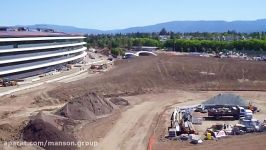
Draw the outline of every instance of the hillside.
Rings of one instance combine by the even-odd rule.
[[[177,21],[162,23],[154,25],[147,26],[141,27],[135,27],[121,30],[117,31],[123,33],[138,32],[159,32],[162,28],[166,28],[166,30],[176,32],[226,32],[229,30],[233,30],[239,32],[249,32],[266,31],[266,20],[258,20],[254,21],[234,21],[230,22],[222,21]]]
[[[159,32],[162,28],[166,28],[166,30],[176,32],[182,32],[180,33],[187,32],[227,32],[228,30],[232,31],[233,30],[239,32],[244,32],[248,33],[253,32],[257,32],[266,31],[266,19],[260,19],[262,20],[248,21],[234,21],[230,22],[222,21],[175,21],[146,26],[138,27],[133,27],[124,29],[108,30],[103,30],[91,29],[81,28],[69,26],[54,25],[50,24],[43,24],[29,25],[26,27],[35,28],[50,28],[60,32],[73,33],[95,34],[107,34],[122,33],[143,32]]]
[[[143,57],[127,60],[116,61],[115,68],[106,73],[98,77],[81,80],[67,85],[63,85],[55,90],[50,92],[51,96],[66,100],[89,91],[95,91],[100,92],[107,96],[116,95],[134,95],[149,92],[156,92],[170,89],[189,90],[266,90],[266,70],[262,69],[266,67],[265,62],[250,61],[230,59],[207,58],[186,56],[164,56],[152,57]]]

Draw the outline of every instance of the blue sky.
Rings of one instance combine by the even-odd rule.
[[[67,25],[72,26],[88,28],[100,29],[104,30],[125,28],[139,26],[149,25],[163,22],[181,20],[224,20],[228,21],[237,20],[253,20],[266,18],[266,0],[1,0],[0,9],[0,25],[14,25],[47,24]]]

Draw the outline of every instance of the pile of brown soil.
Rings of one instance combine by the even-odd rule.
[[[56,142],[76,142],[76,140],[73,135],[69,134],[65,132],[65,127],[70,125],[74,125],[75,124],[68,119],[57,116],[51,115],[47,115],[43,113],[39,113],[33,118],[23,130],[22,132],[23,138],[25,141],[34,142],[55,142],[55,143],[56,144]],[[65,143],[59,143],[62,145],[39,145],[40,146],[48,150],[72,150],[77,149],[77,147],[72,145],[63,145]]]
[[[75,98],[71,101],[69,102],[62,108],[58,111],[57,110],[56,114],[69,118],[76,120],[87,120],[92,121],[98,118],[96,117],[99,116],[109,114],[113,111],[114,108],[113,107],[104,97],[96,94],[97,93],[91,92]]]
[[[120,106],[126,106],[130,105],[128,101],[120,97],[113,97],[109,100],[114,104]]]
[[[1,124],[0,127],[0,141],[17,141],[21,139],[21,130],[25,127],[27,123],[26,122],[28,121],[17,120],[16,121],[11,123],[11,122]]]
[[[0,130],[2,130],[9,131],[9,132],[13,130],[13,128],[10,124],[6,123],[5,124],[1,124],[0,126]]]
[[[14,134],[14,129],[10,124],[6,123],[5,124],[1,124],[0,127],[0,132],[1,138],[0,136],[0,141],[6,141],[10,139],[11,139],[13,140],[15,135]]]

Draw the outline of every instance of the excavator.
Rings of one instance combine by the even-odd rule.
[[[184,109],[176,108],[172,114],[171,119],[171,128],[170,126],[171,131],[174,131],[178,135],[186,133],[187,134],[191,134],[195,133],[195,129],[192,124],[191,121],[192,118],[190,109]]]

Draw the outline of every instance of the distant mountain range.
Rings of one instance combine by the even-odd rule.
[[[139,27],[135,27],[123,29],[111,30],[107,30],[103,31],[103,30],[92,29],[80,28],[69,26],[65,26],[46,24],[42,24],[30,25],[27,27],[38,28],[50,28],[55,30],[58,31],[69,33],[74,33],[95,34],[120,33],[144,32],[158,32],[163,28],[164,28],[168,31],[179,32],[183,33],[190,32],[227,32],[228,30],[232,31],[233,30],[237,32],[247,32],[245,33],[253,32],[257,32],[266,31],[266,19],[260,19],[262,20],[248,21],[234,21],[230,22],[224,21],[175,21],[145,26]]]

